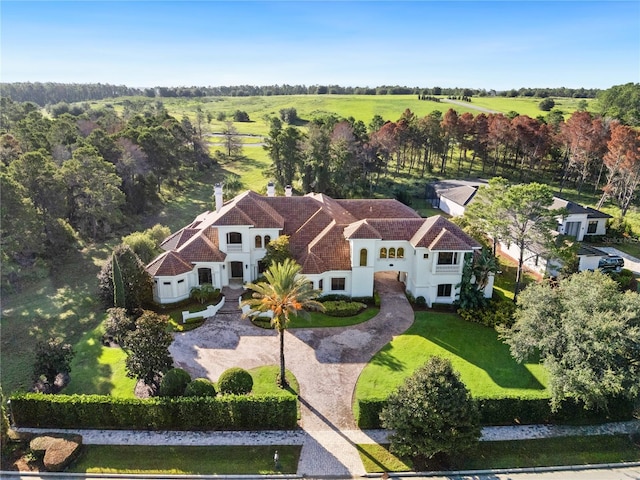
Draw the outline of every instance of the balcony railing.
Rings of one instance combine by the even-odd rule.
[[[460,265],[436,265],[436,273],[459,273],[460,271]]]
[[[242,244],[227,244],[227,253],[238,253],[242,252]]]

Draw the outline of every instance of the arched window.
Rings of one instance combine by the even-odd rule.
[[[265,247],[266,249],[266,247],[271,241],[271,237],[269,235],[265,235],[264,239],[264,243]]]
[[[360,266],[367,266],[367,259],[368,253],[367,249],[364,249],[364,248],[360,250]]]
[[[387,258],[387,249],[384,247],[380,249],[380,258],[382,259]]]
[[[260,235],[256,235],[255,238],[255,248],[262,248],[262,238]]]
[[[404,258],[404,248],[400,247],[397,251],[397,258]]]
[[[391,247],[393,248],[389,248],[389,251],[388,258],[396,258],[396,252],[395,248]]]

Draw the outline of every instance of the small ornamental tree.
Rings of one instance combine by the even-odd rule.
[[[105,264],[98,275],[99,285],[99,294],[105,308],[110,308],[115,306],[114,286],[113,257],[117,257],[117,264],[120,269],[124,290],[124,298],[125,304],[124,306],[130,313],[137,308],[141,308],[153,301],[153,282],[150,276],[145,269],[144,264],[128,245],[122,244],[114,249],[112,256]]]
[[[216,390],[214,384],[209,380],[205,378],[196,378],[191,381],[187,386],[184,393],[184,396],[193,397],[216,397]]]
[[[173,361],[168,348],[172,342],[172,336],[167,331],[168,317],[146,310],[136,322],[136,329],[127,335],[126,344],[130,350],[125,362],[128,377],[142,380],[146,385],[155,386],[156,382],[160,375],[166,372],[172,367]]]
[[[136,328],[136,321],[135,317],[128,315],[126,309],[113,307],[107,310],[107,317],[105,321],[105,334],[112,337],[122,347],[126,347],[125,342],[128,334]]]
[[[390,397],[380,416],[384,427],[395,432],[390,436],[392,452],[400,456],[412,458],[416,469],[424,468],[428,460],[444,460],[450,455],[466,451],[475,446],[480,437],[479,415],[477,407],[469,392],[452,367],[450,361],[439,357],[431,357],[427,363],[421,367],[398,388]]]
[[[71,360],[73,359],[74,353],[71,345],[63,343],[62,339],[56,338],[38,342],[35,351],[35,360],[33,370],[33,378],[34,382],[43,379],[45,384],[52,385],[55,379],[58,374],[68,374],[71,369]]]
[[[250,393],[253,387],[253,379],[249,372],[239,367],[232,367],[222,373],[218,381],[218,387],[221,393],[242,395]]]
[[[160,384],[158,394],[159,396],[172,397],[178,397],[183,395],[187,386],[191,380],[190,374],[182,368],[172,368],[164,375]]]
[[[282,235],[265,245],[266,253],[261,262],[266,270],[274,264],[280,264],[284,263],[286,259],[294,259],[289,247],[289,235]]]

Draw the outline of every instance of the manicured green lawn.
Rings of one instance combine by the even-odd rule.
[[[5,395],[17,390],[30,391],[36,341],[45,340],[51,337],[59,337],[72,345],[76,344],[86,332],[93,330],[102,320],[101,308],[96,294],[97,284],[96,275],[111,251],[112,245],[103,245],[89,246],[80,251],[58,259],[59,264],[47,275],[43,270],[43,277],[22,286],[21,291],[2,295],[2,313],[0,317],[1,342],[0,349],[0,379]]]
[[[137,380],[126,377],[125,365],[126,353],[119,347],[106,347],[102,345],[101,338],[104,331],[102,325],[99,326],[86,334],[74,347],[76,353],[71,366],[71,380],[62,393],[67,394],[89,394],[108,395],[125,398],[135,398],[134,391]]]
[[[345,317],[337,317],[331,316],[318,312],[310,312],[308,320],[298,317],[292,317],[290,324],[290,328],[308,328],[331,327],[342,327],[356,325],[367,321],[374,317],[379,312],[379,308],[375,307],[369,307],[356,315]]]
[[[498,258],[500,266],[500,273],[495,274],[494,287],[494,291],[505,298],[514,299],[515,283],[517,272],[517,262],[503,255],[498,255]],[[530,283],[536,281],[533,274],[525,271],[523,274],[522,281],[525,286]]]
[[[497,398],[513,396],[521,396],[527,398],[547,398],[549,394],[546,388],[547,374],[540,364],[519,364],[511,357],[508,346],[499,340],[497,332],[490,328],[461,320],[456,314],[425,312],[417,312],[414,324],[403,334],[395,338],[372,358],[361,374],[356,387],[356,399],[369,398],[385,398],[431,356],[435,355],[450,359],[454,368],[475,397],[484,398]]]
[[[299,392],[299,385],[295,376],[288,370],[286,370],[286,377],[289,387],[285,390],[281,389],[277,384],[277,379],[280,372],[280,367],[275,364],[270,366],[263,366],[254,368],[249,370],[254,382],[252,393],[256,395],[277,395],[288,394],[297,395]]]
[[[210,447],[198,446],[193,447],[177,446],[124,446],[88,445],[83,447],[84,453],[67,471],[71,473],[107,473],[130,474],[176,474],[209,475],[296,473],[301,446],[214,446]],[[273,457],[277,449],[280,457],[281,470],[276,472]]]
[[[308,319],[294,316],[290,318],[289,328],[311,328],[334,327],[344,327],[359,324],[367,321],[374,317],[379,311],[379,307],[369,307],[356,315],[345,317],[334,317],[318,312],[310,312]],[[264,328],[272,328],[268,317],[260,317],[252,321],[255,325]]]
[[[608,435],[610,436],[566,437],[514,441],[480,442],[476,450],[452,459],[451,470],[473,470],[567,465],[580,465],[627,462],[640,460],[640,448],[631,441],[627,435]],[[391,472],[399,472],[411,470],[412,464],[410,460],[402,460],[390,453],[387,445],[366,444],[357,446],[365,469],[368,473]]]

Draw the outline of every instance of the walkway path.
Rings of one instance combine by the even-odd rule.
[[[286,366],[296,377],[300,386],[301,426],[307,437],[301,455],[299,473],[307,475],[340,475],[363,474],[364,470],[352,438],[342,432],[356,428],[352,412],[352,396],[360,373],[371,357],[395,336],[405,331],[413,323],[413,313],[401,285],[392,273],[376,274],[376,290],[381,296],[380,312],[372,319],[360,325],[342,328],[291,329],[285,333],[285,354]],[[175,363],[195,377],[207,377],[214,382],[227,367],[239,366],[248,369],[264,365],[278,365],[279,346],[276,331],[257,329],[247,319],[240,319],[239,313],[230,312],[208,321],[199,329],[177,335],[170,349]],[[225,309],[235,302],[227,297],[225,301]]]

